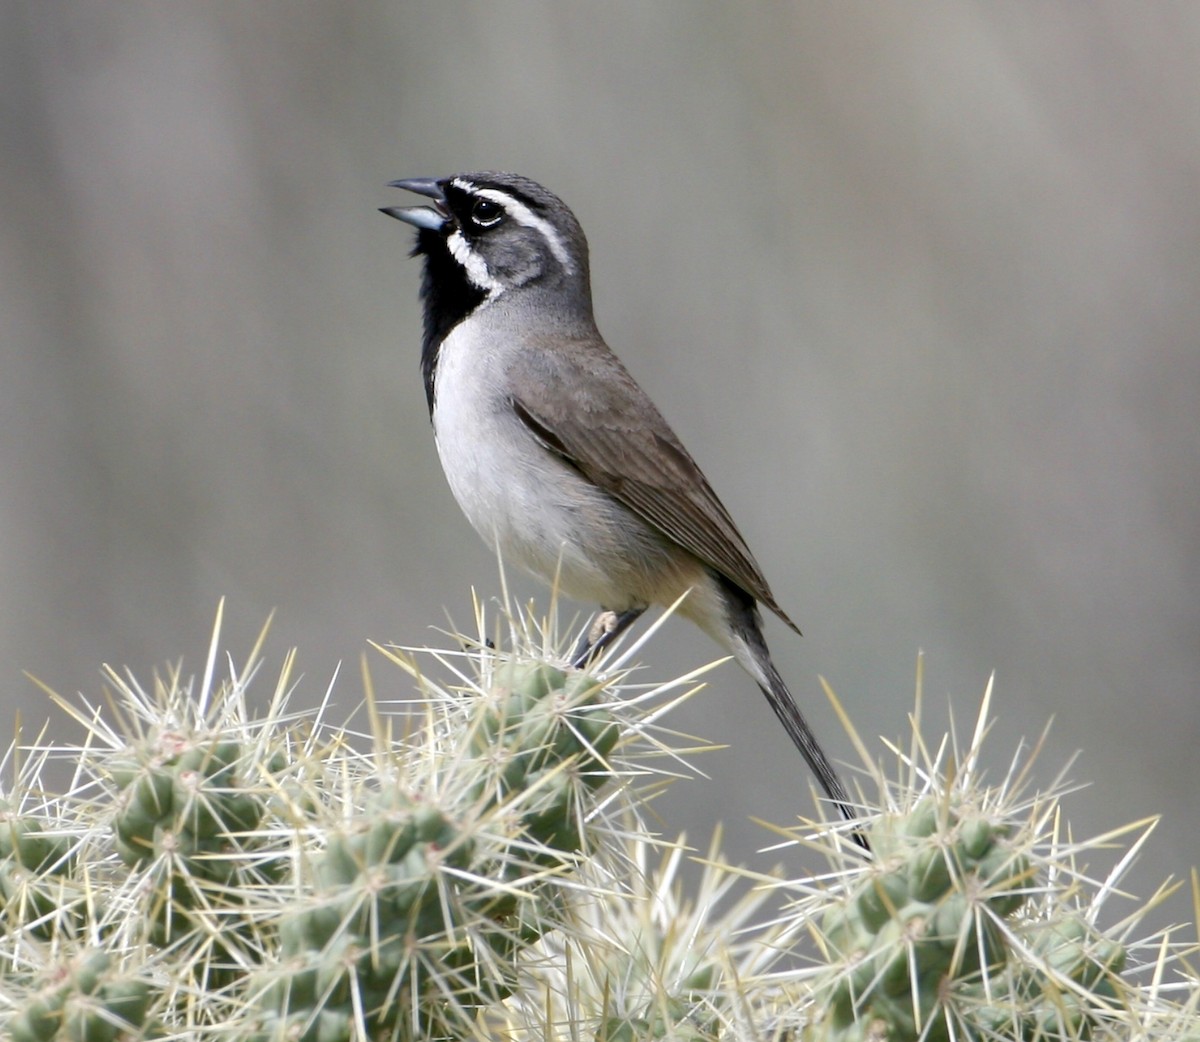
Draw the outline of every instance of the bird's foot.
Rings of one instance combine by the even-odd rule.
[[[634,608],[619,612],[606,609],[597,614],[591,625],[581,636],[572,655],[572,667],[578,669],[584,669],[590,664],[624,632],[644,612],[645,608]]]

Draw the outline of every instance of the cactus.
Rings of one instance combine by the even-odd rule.
[[[116,1042],[176,1038],[208,1042],[394,1042],[410,1039],[582,1039],[607,1042],[773,1039],[790,1042],[1146,1039],[1200,1042],[1196,981],[1170,938],[1137,938],[1137,910],[1114,932],[1100,925],[1115,879],[1098,888],[1076,861],[1088,844],[1056,842],[1057,791],[1022,793],[1010,778],[989,788],[974,769],[984,726],[954,764],[908,756],[892,781],[879,765],[866,765],[884,805],[860,818],[875,855],[863,859],[843,824],[802,824],[784,874],[752,875],[726,863],[719,830],[701,859],[683,841],[658,838],[645,824],[644,807],[667,773],[684,777],[695,748],[673,750],[657,723],[689,676],[628,698],[625,674],[602,663],[591,673],[563,669],[545,649],[550,626],[510,613],[511,647],[424,654],[381,648],[389,677],[403,684],[410,711],[388,715],[368,675],[365,735],[333,717],[330,700],[308,715],[294,708],[289,656],[272,691],[255,700],[258,657],[217,682],[211,663],[199,683],[172,669],[147,688],[111,670],[104,705],[54,698],[89,734],[82,747],[15,741],[0,790],[0,1034],[17,1042]],[[833,871],[798,877],[812,851],[824,851]],[[698,884],[686,891],[680,869],[693,858],[703,865]],[[67,764],[72,783],[54,797],[50,776]]]
[[[91,1042],[110,1042],[117,1039],[148,1039],[162,1037],[158,1025],[147,1017],[153,990],[152,982],[134,975],[114,972],[111,955],[101,950],[84,950],[43,985],[5,1025],[12,1042],[49,1042],[61,1038]]]
[[[618,725],[596,699],[605,686],[584,675],[568,675],[546,663],[509,661],[494,675],[491,688],[469,713],[456,746],[446,755],[474,757],[463,792],[441,798],[391,785],[369,792],[350,821],[328,822],[325,848],[313,857],[306,901],[283,913],[278,923],[281,966],[262,971],[251,984],[263,1015],[253,1039],[347,1037],[356,1024],[371,1037],[458,1037],[479,1009],[501,1002],[515,987],[514,957],[555,924],[554,910],[535,874],[542,866],[568,867],[587,842],[580,819],[590,792],[608,777],[603,762],[619,736]]]
[[[842,884],[815,900],[800,900],[795,907],[811,913],[826,967],[809,980],[820,1011],[805,1024],[805,1042],[863,1042],[887,1039],[938,1042],[962,1039],[1081,1042],[1095,1038],[1190,1038],[1200,1026],[1193,1007],[1144,1004],[1148,994],[1125,973],[1131,962],[1130,945],[1095,925],[1115,880],[1099,889],[1075,863],[1077,852],[1065,853],[1046,830],[1058,811],[1056,791],[1023,797],[1013,779],[1030,771],[1016,768],[996,787],[985,787],[975,773],[990,693],[989,689],[974,742],[957,773],[908,756],[900,773],[928,779],[923,793],[892,783],[890,807],[876,814],[867,831],[876,858],[843,874]],[[1159,957],[1141,972],[1159,972],[1181,953],[1164,944]]]

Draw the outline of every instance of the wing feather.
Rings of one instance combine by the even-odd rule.
[[[559,341],[552,349],[523,353],[522,373],[509,385],[523,388],[521,396],[512,398],[513,409],[532,434],[579,473],[696,557],[771,609],[791,628],[800,632],[775,601],[761,570],[732,519],[699,468],[643,390],[609,351],[597,352]]]

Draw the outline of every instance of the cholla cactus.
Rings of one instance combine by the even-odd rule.
[[[1017,758],[1004,778],[989,786],[978,767],[990,700],[990,686],[968,747],[945,741],[931,757],[915,730],[912,751],[899,755],[898,781],[889,782],[879,773],[884,806],[866,828],[875,855],[871,863],[847,866],[835,850],[838,881],[818,893],[797,897],[791,914],[815,936],[824,965],[805,979],[819,1011],[808,1018],[803,1037],[810,1042],[997,1040],[1200,1039],[1194,979],[1176,984],[1190,999],[1178,1006],[1163,1001],[1162,983],[1185,952],[1164,938],[1136,939],[1136,925],[1173,887],[1167,886],[1110,933],[1100,927],[1102,908],[1153,829],[1154,821],[1134,824],[1087,843],[1066,843],[1059,837],[1061,780],[1042,791],[1034,790],[1032,764]],[[1124,836],[1134,836],[1130,850],[1104,884],[1093,883],[1080,859]]]
[[[1038,793],[1027,769],[988,787],[975,769],[984,727],[966,748],[926,756],[916,740],[893,781],[871,766],[883,808],[862,817],[875,857],[864,859],[843,825],[818,822],[797,830],[790,868],[821,851],[834,867],[814,878],[752,877],[726,864],[717,832],[691,898],[678,880],[690,849],[655,837],[642,821],[644,801],[700,753],[660,727],[673,702],[697,690],[697,674],[634,691],[616,658],[585,674],[559,667],[551,628],[512,612],[504,650],[469,641],[451,653],[380,650],[390,675],[405,684],[407,706],[389,708],[368,678],[365,731],[334,719],[329,695],[312,715],[293,709],[290,656],[272,692],[253,698],[260,658],[216,681],[217,636],[199,683],[174,669],[148,687],[110,670],[106,703],[55,701],[88,729],[82,747],[15,742],[0,806],[0,1030],[17,1042],[115,1042],[161,1038],[239,1042],[400,1042],[407,1039],[663,1040],[1176,1039],[1200,1039],[1194,984],[1167,938],[1137,939],[1135,912],[1116,932],[1101,929],[1099,909],[1117,881],[1094,886],[1076,862],[1088,845],[1060,842],[1055,786]],[[50,777],[67,765],[71,778],[54,797]]]

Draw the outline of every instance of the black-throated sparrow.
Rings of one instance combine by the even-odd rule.
[[[575,216],[559,198],[527,177],[482,171],[443,178],[396,180],[391,185],[431,198],[433,206],[389,207],[381,211],[419,229],[413,255],[424,255],[424,337],[421,366],[440,459],[455,498],[477,532],[504,555],[579,600],[600,604],[604,623],[580,649],[577,665],[614,638],[652,604],[669,605],[688,592],[678,610],[727,648],[755,680],[827,794],[851,821],[854,807],[773,664],[761,631],[758,603],[764,604],[798,634],[799,630],[781,609],[733,520],[666,421],[601,338],[593,318],[586,238]]]

